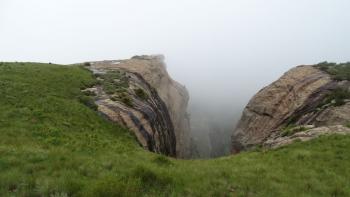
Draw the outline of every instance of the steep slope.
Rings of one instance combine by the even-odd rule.
[[[292,69],[286,73],[279,79],[270,85],[264,88],[255,95],[250,101],[244,110],[241,118],[234,132],[232,139],[233,146],[232,151],[235,152],[261,144],[272,134],[281,133],[284,127],[295,125],[307,125],[322,126],[344,124],[350,121],[350,117],[347,113],[350,109],[346,99],[350,85],[349,80],[338,80],[330,73],[323,70],[318,66],[299,66]],[[344,94],[344,98],[338,98],[339,96]]]
[[[96,83],[90,72],[77,66],[67,66],[32,63],[0,63],[0,134],[0,196],[28,196],[32,197],[45,196],[100,197],[131,196],[209,196],[314,196],[350,196],[349,172],[350,160],[350,136],[326,136],[304,143],[298,142],[282,149],[260,152],[262,151],[247,152],[234,156],[210,160],[185,160],[169,158],[142,149],[128,130],[103,118],[96,112],[93,100],[87,100],[81,90]]]
[[[134,132],[139,142],[144,148],[154,152],[162,153],[171,156],[176,156],[182,158],[189,157],[189,121],[187,113],[187,105],[189,98],[188,93],[184,86],[171,79],[166,70],[163,56],[136,56],[131,59],[125,60],[91,62],[88,67],[98,77],[99,83],[95,86],[86,90],[92,92],[96,95],[95,99],[98,106],[98,111],[105,115],[109,119],[125,126]]]

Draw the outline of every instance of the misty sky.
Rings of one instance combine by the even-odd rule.
[[[252,95],[262,87],[276,79],[284,72],[295,65],[317,63],[325,60],[338,62],[350,61],[350,1],[346,0],[180,0],[42,0],[0,0],[0,61],[28,61],[61,63],[65,64],[95,60],[128,58],[137,54],[165,54],[169,73],[177,80],[187,86],[193,99],[213,106],[224,105],[228,109],[244,105]]]

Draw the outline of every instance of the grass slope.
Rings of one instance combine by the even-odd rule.
[[[187,161],[171,159],[142,150],[128,131],[103,119],[93,110],[82,104],[79,99],[82,95],[79,89],[95,82],[89,72],[77,66],[65,66],[30,63],[0,63],[0,196],[99,196],[103,197],[114,196],[318,196],[350,196],[350,136],[332,136],[324,137],[305,143],[297,143],[281,149],[268,151],[259,150],[238,155],[211,160],[199,160]]]

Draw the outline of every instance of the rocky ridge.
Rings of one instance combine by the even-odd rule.
[[[329,73],[321,69],[317,66],[303,65],[294,68],[284,74],[281,78],[259,91],[250,101],[243,111],[242,116],[232,136],[232,152],[236,153],[242,150],[249,149],[257,145],[261,145],[265,143],[265,145],[273,146],[281,140],[288,139],[285,135],[283,139],[277,139],[280,133],[281,134],[285,127],[292,125],[296,126],[305,125],[312,125],[316,127],[340,125],[347,125],[350,121],[350,104],[348,99],[338,99],[339,95],[348,95],[350,84],[348,80],[337,80]],[[275,139],[274,143],[271,142]]]
[[[189,98],[186,88],[170,78],[166,70],[163,56],[158,55],[156,56],[136,56],[127,60],[118,60],[89,62],[86,67],[91,70],[97,78],[98,82],[94,87],[84,90],[86,92],[92,92],[99,111],[103,116],[128,128],[134,133],[141,146],[151,151],[175,157],[185,158],[189,156],[189,136],[189,121],[187,113],[187,105]]]

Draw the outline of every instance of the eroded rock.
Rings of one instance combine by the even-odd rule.
[[[133,131],[139,142],[145,149],[171,156],[184,158],[189,157],[189,121],[187,113],[187,107],[189,96],[186,88],[170,78],[166,70],[163,56],[136,56],[131,59],[107,61],[91,62],[88,68],[95,74],[100,81],[100,83],[92,89],[96,94],[95,99],[98,106],[98,111],[109,119],[123,125]]]
[[[345,100],[338,101],[334,100],[329,100],[329,95],[339,89],[349,89],[350,85],[347,80],[340,81],[336,80],[329,74],[321,70],[315,66],[298,66],[285,73],[282,77],[257,93],[250,101],[244,110],[241,118],[233,134],[232,141],[232,152],[235,153],[264,143],[273,144],[265,141],[272,138],[275,134],[280,132],[288,125],[315,125],[316,127],[323,126],[344,125],[349,123],[350,117],[350,104]],[[273,142],[279,144],[279,140],[284,141],[280,143],[289,143],[293,138],[279,138]],[[312,132],[307,134],[307,139],[309,139]],[[303,132],[297,135],[304,135]]]

